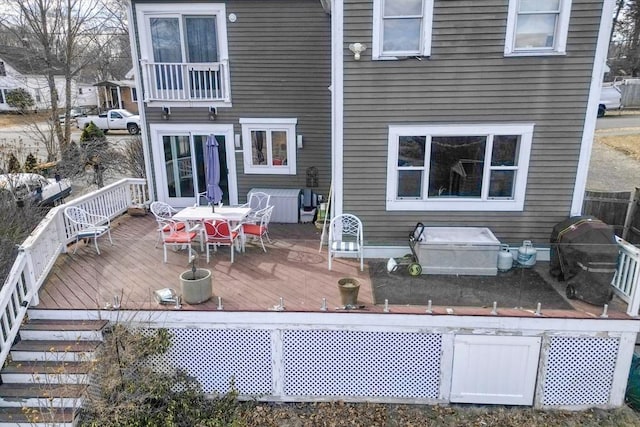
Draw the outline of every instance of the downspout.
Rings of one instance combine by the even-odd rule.
[[[612,25],[612,20],[614,5],[614,0],[603,0],[603,5],[594,61],[590,88],[582,139],[571,210],[571,216],[581,215],[582,211],[589,167],[595,132],[596,120],[605,62],[606,62]]]
[[[143,100],[144,96],[143,83],[140,68],[140,62],[138,52],[138,46],[135,34],[137,30],[136,20],[134,22],[133,6],[130,0],[126,0],[127,8],[127,17],[130,29],[129,32],[130,44],[132,52],[132,60],[134,73],[134,77],[137,89],[138,97],[137,95],[138,112],[140,119],[140,136],[142,140],[144,158],[145,160],[145,172],[148,188],[150,201],[157,200],[153,170],[151,162],[150,139],[146,117],[146,113]]]
[[[344,0],[334,0],[331,10],[332,55],[331,53],[332,73],[331,85],[332,99],[332,159],[331,163],[332,179],[332,191],[331,210],[332,216],[340,215],[343,211],[343,163],[344,153],[343,149],[344,103],[344,85],[343,78],[344,74],[343,53]]]

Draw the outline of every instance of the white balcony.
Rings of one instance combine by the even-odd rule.
[[[144,102],[150,102],[158,101],[165,102],[169,101],[178,102],[229,103],[231,100],[228,61],[208,63],[142,63],[144,86]]]

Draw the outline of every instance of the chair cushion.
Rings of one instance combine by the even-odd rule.
[[[106,233],[109,229],[109,227],[107,226],[96,226],[92,227],[86,228],[85,229],[78,231],[77,236],[79,238],[87,238],[99,236]]]
[[[243,224],[242,227],[245,234],[249,234],[259,236],[263,234],[266,230],[266,227],[263,227],[258,224]]]
[[[178,231],[182,231],[185,229],[186,225],[183,223],[176,223],[175,226],[175,230]],[[162,231],[166,233],[171,231],[171,229],[170,225],[165,225]]]
[[[230,244],[231,241],[236,239],[238,237],[238,233],[236,230],[235,232],[231,232],[231,237],[227,236],[221,236],[217,235],[215,236],[207,235],[207,242],[209,243],[213,243]]]
[[[164,237],[164,243],[190,243],[194,239],[197,234],[196,232],[192,232],[178,231]]]
[[[359,251],[359,246],[358,242],[333,241],[331,245],[331,251],[350,252],[354,252]]]

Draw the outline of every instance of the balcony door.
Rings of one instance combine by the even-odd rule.
[[[154,153],[157,191],[159,199],[177,207],[191,206],[198,201],[198,194],[206,191],[205,165],[206,159],[206,141],[210,133],[214,135],[219,144],[219,153],[221,173],[220,186],[223,191],[223,204],[237,204],[237,192],[232,127],[225,125],[206,125],[199,130],[187,131],[188,128],[198,129],[198,125],[175,125],[170,129],[152,129],[161,125],[151,126],[155,141],[153,145],[156,152]]]

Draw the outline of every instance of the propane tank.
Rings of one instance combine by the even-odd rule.
[[[536,262],[537,251],[533,246],[531,241],[523,241],[522,247],[519,247],[518,252],[517,260],[520,265],[524,267],[532,267]]]
[[[512,268],[514,260],[509,248],[509,245],[505,244],[500,244],[500,250],[498,253],[498,260],[497,269],[502,272],[506,272]]]

